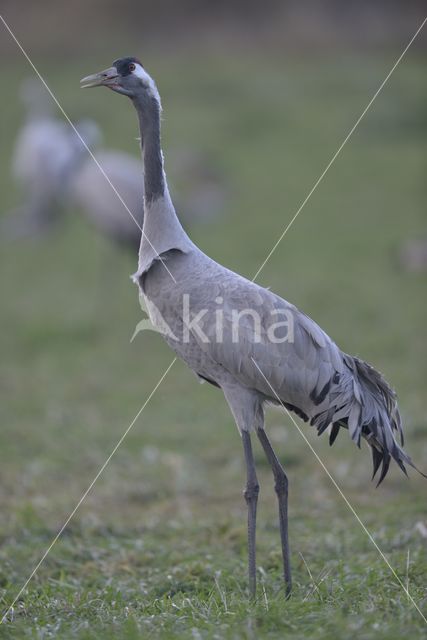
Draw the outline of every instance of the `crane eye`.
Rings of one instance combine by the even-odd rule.
[[[136,68],[136,65],[134,63],[130,63],[129,65],[129,69],[132,73]]]

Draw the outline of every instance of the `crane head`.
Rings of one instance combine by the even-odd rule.
[[[129,97],[134,98],[143,93],[159,101],[159,95],[154,81],[145,70],[139,60],[134,57],[124,57],[114,61],[111,67],[100,72],[83,78],[80,82],[82,88],[88,88],[100,86],[104,86],[116,92]]]

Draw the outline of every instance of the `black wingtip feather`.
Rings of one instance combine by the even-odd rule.
[[[384,452],[382,458],[382,465],[381,474],[377,484],[376,487],[380,487],[379,486],[382,482],[386,476],[388,472],[391,459],[390,455]]]
[[[317,430],[317,434],[318,436],[322,435],[325,430],[326,430],[330,423],[326,422],[328,421],[323,421],[325,422],[319,426]]]
[[[338,435],[340,429],[340,425],[338,423],[334,423],[332,426],[331,431],[329,437],[329,445],[332,446],[336,439]]]
[[[409,478],[406,468],[401,460],[396,460],[397,463],[400,468],[406,477]]]
[[[379,452],[376,448],[372,446],[371,448],[373,460],[373,469],[372,480],[374,479],[379,468],[383,457],[381,452]]]

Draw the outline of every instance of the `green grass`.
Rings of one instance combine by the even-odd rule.
[[[249,605],[246,590],[246,516],[242,492],[244,473],[240,440],[221,394],[207,385],[200,386],[182,363],[176,363],[63,535],[15,605],[13,619],[0,627],[0,638],[125,638],[376,638],[426,638],[426,626],[292,424],[278,411],[269,412],[268,429],[290,478],[290,531],[295,587],[291,601],[283,598],[276,507],[270,472],[257,446],[256,453],[261,486],[258,532],[259,600]],[[116,250],[72,211],[54,233],[40,241],[2,246],[0,257],[1,324],[0,591],[2,610],[7,608],[173,357],[158,335],[147,332],[128,342],[140,317],[137,292],[128,279],[136,260]],[[427,468],[425,385],[427,374],[425,276],[403,273],[395,259],[401,242],[425,232],[425,61],[409,54],[258,279],[317,319],[343,349],[374,362],[398,389],[410,453],[421,467]],[[211,153],[229,178],[231,193],[226,213],[213,223],[193,226],[192,237],[213,257],[251,278],[388,70],[395,55],[296,59],[225,51],[205,57],[179,53],[146,61],[159,83],[165,109],[164,149],[193,146]],[[426,482],[412,473],[409,482],[395,468],[378,491],[370,481],[370,456],[366,448],[360,452],[343,433],[332,449],[303,425],[304,431],[426,616],[426,541],[419,525],[426,522]],[[118,51],[89,60],[36,60],[68,113],[96,117],[105,130],[107,144],[136,152],[136,120],[127,101],[104,91],[79,92],[78,77],[108,65]],[[14,88],[30,71],[18,60],[8,66],[8,96],[2,103],[1,198],[5,211],[20,199],[8,176],[10,153],[21,116]]]

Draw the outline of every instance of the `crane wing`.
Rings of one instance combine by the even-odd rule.
[[[203,333],[192,328],[192,334],[208,357],[232,374],[241,384],[259,391],[277,401],[264,375],[282,401],[291,404],[307,417],[311,417],[313,407],[320,405],[325,398],[333,380],[338,378],[343,368],[342,354],[336,345],[318,325],[294,306],[273,293],[228,271],[227,276],[192,293],[191,310],[193,317],[207,309],[200,324]],[[253,362],[262,370],[263,376]]]

